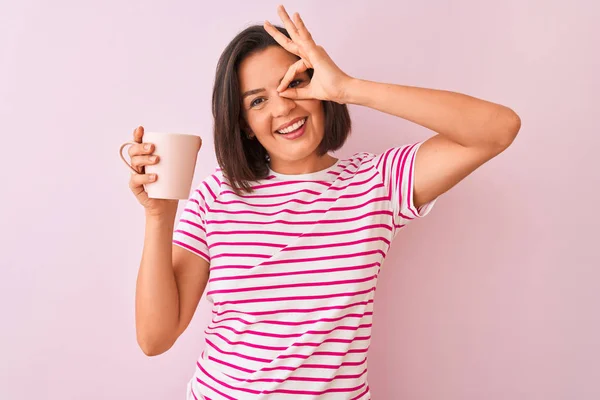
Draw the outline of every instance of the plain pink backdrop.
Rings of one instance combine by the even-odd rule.
[[[519,113],[524,124],[513,146],[441,198],[429,217],[406,228],[395,241],[380,277],[368,377],[376,400],[591,400],[600,398],[600,225],[597,209],[600,181],[598,169],[600,68],[600,8],[595,1],[408,1],[287,1],[288,11],[300,11],[314,38],[347,73],[365,79],[458,91],[510,106]],[[134,289],[143,238],[144,214],[127,187],[129,173],[116,152],[139,123],[152,130],[197,132],[205,138],[195,177],[195,184],[215,169],[210,102],[216,60],[230,39],[245,26],[268,19],[279,24],[273,1],[65,1],[18,0],[0,3],[0,227],[0,400],[36,399],[182,399],[202,346],[209,310],[204,299],[189,329],[169,352],[156,358],[145,357],[134,340]],[[361,151],[380,152],[390,147],[427,138],[431,132],[407,121],[351,105],[354,131],[337,158]]]

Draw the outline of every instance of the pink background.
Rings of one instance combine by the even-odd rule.
[[[511,106],[524,121],[515,145],[441,198],[430,216],[406,228],[398,237],[385,264],[378,290],[369,376],[375,399],[448,400],[590,400],[600,398],[600,224],[597,209],[600,181],[597,163],[600,132],[597,116],[600,104],[599,7],[594,1],[414,1],[287,1],[288,10],[301,12],[315,39],[347,73],[361,78],[457,91]],[[144,214],[127,188],[128,173],[116,151],[139,123],[151,130],[194,131],[205,137],[194,183],[213,171],[215,164],[211,127],[210,97],[216,60],[229,40],[246,25],[268,19],[278,23],[274,2],[240,1],[194,2],[152,1],[46,1],[18,0],[0,4],[1,237],[0,266],[0,399],[181,399],[203,345],[202,334],[209,312],[204,299],[190,327],[167,354],[148,359],[136,345],[134,327],[134,289],[143,238]],[[406,121],[353,105],[354,132],[338,157],[361,151],[381,152],[386,148],[427,138],[432,132]]]

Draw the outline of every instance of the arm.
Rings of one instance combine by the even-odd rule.
[[[136,295],[136,326],[137,340],[144,353],[150,356],[161,354],[169,349],[190,323],[206,285],[208,279],[209,263],[202,258],[186,250],[172,244],[176,207],[164,215],[146,217],[146,228],[143,253],[137,280]]]
[[[519,116],[510,108],[462,94],[453,92],[373,82],[352,78],[347,84],[342,98],[339,102],[365,106],[406,119],[434,131],[436,135],[425,141],[417,153],[415,164],[414,193],[414,204],[419,207],[441,195],[459,182],[480,166],[506,149],[516,137],[521,125]]]
[[[416,207],[422,206],[448,190],[481,165],[501,152],[511,144],[520,128],[520,118],[509,108],[462,94],[446,91],[372,82],[353,78],[342,71],[333,61],[322,47],[316,44],[298,13],[295,13],[293,22],[283,7],[279,5],[278,12],[291,38],[285,36],[267,21],[263,27],[284,49],[298,56],[299,60],[290,66],[278,88],[280,96],[295,99],[307,99],[311,98],[365,106],[406,119],[439,133],[420,146],[415,161],[413,200]],[[299,88],[287,88],[294,76],[310,68],[314,70],[310,84]]]

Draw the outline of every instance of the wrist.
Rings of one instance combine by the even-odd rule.
[[[349,77],[343,86],[343,88],[340,101],[337,103],[344,104],[357,104],[358,100],[357,94],[360,90],[359,88],[361,84],[361,80],[353,77]]]

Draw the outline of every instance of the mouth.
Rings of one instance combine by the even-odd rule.
[[[285,135],[293,133],[297,131],[304,126],[308,118],[309,117],[303,117],[298,119],[293,123],[285,127],[286,128],[276,130],[275,132],[281,135]]]
[[[304,133],[306,129],[306,124],[308,117],[305,117],[284,129],[276,131],[278,135],[288,140],[292,140],[301,137]]]

